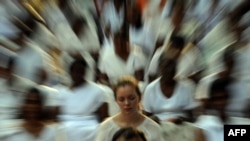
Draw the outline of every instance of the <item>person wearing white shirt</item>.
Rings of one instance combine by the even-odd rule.
[[[196,108],[198,104],[195,100],[193,94],[195,89],[193,83],[192,83],[188,80],[175,80],[174,77],[176,73],[176,62],[172,59],[167,58],[166,55],[162,55],[160,59],[160,76],[146,87],[142,100],[142,105],[144,110],[146,114],[151,115],[158,118],[161,121],[170,121],[174,122],[177,119],[181,117],[186,118],[192,121],[192,110]]]
[[[123,36],[124,37],[122,32],[116,33],[116,34],[114,38],[114,49],[108,49],[105,51],[103,53],[100,57],[99,63],[98,67],[103,76],[102,79],[112,85],[113,84],[115,84],[119,77],[120,77],[124,75],[132,75],[136,77],[139,81],[142,81],[144,76],[145,60],[144,56],[141,53],[131,49],[129,43],[126,38],[124,40]]]

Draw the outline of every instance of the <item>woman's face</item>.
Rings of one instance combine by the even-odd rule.
[[[136,92],[135,88],[134,87],[129,85],[124,85],[126,86],[121,86],[117,88],[116,93],[116,101],[119,106],[122,113],[129,114],[134,113],[138,111],[138,105],[140,101],[140,97],[139,96]]]

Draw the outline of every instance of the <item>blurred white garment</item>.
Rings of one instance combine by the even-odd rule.
[[[92,52],[98,52],[100,49],[100,45],[99,40],[97,34],[97,32],[95,31],[91,31],[90,27],[89,27],[86,25],[85,24],[83,31],[80,35],[79,37],[81,44],[82,42],[82,47],[83,49],[81,50],[86,50],[86,51],[91,53]]]
[[[237,116],[242,117],[246,116],[245,110],[246,111],[249,105],[249,101],[250,97],[248,85],[250,84],[246,80],[242,80],[237,78],[235,78],[234,82],[228,87],[229,93],[230,100],[229,98],[228,104],[226,108],[226,114],[229,116]],[[210,75],[203,78],[199,81],[195,94],[195,98],[199,100],[204,99],[208,99],[210,95],[209,93],[211,84],[217,79],[219,78],[218,74],[216,73],[211,75]]]
[[[209,115],[202,115],[201,117],[200,115],[195,123],[198,127],[203,129],[205,135],[206,141],[223,141],[224,139],[224,126],[225,124],[234,125],[249,125],[250,123],[250,119],[246,118],[230,117],[229,118],[226,122],[227,123],[223,123],[218,117],[219,116]]]
[[[142,54],[134,52],[130,52],[129,56],[127,60],[127,61],[122,60],[119,56],[116,55],[113,49],[105,49],[101,55],[100,55],[98,67],[101,72],[107,74],[108,77],[111,84],[116,84],[117,81],[121,76],[126,75],[131,75],[133,76],[135,71],[140,70],[144,70],[146,64],[144,56]]]
[[[230,30],[229,24],[227,19],[224,19],[216,25],[198,44],[199,47],[201,47],[201,51],[203,52],[204,58],[208,68],[205,73],[207,75],[221,71],[224,68],[221,68],[221,56],[223,53],[224,49],[230,45],[235,42],[235,35]]]
[[[153,27],[152,22],[145,22],[142,27],[138,29],[134,27],[130,26],[129,31],[129,38],[130,44],[134,44],[140,47],[144,54],[149,58],[151,57],[155,47],[156,42],[157,34],[153,29]]]
[[[50,59],[47,53],[42,50],[38,47],[32,44],[27,42],[27,44],[17,53],[18,55],[15,63],[14,70],[14,74],[19,75],[17,76],[23,77],[37,83],[40,76],[38,75],[40,69],[50,72],[51,67],[50,66]]]
[[[105,2],[103,10],[102,15],[101,14],[104,29],[106,28],[110,28],[111,34],[112,35],[118,31],[119,31],[123,23],[125,14],[124,11],[124,9],[122,5],[120,9],[118,10],[120,11],[117,11],[114,5],[113,1],[109,1]]]
[[[163,132],[164,138],[167,139],[169,140],[167,141],[175,141],[179,140],[186,141],[195,141],[197,137],[197,133],[201,130],[192,123],[186,122],[182,122],[181,124],[177,124],[170,122],[162,121],[160,125],[161,125]]]
[[[76,15],[79,16],[84,17],[82,18],[86,19],[87,25],[93,33],[96,32],[96,28],[95,24],[96,26],[93,15],[96,14],[95,3],[94,5],[94,0],[70,0],[69,3],[69,5]]]
[[[35,43],[43,50],[47,52],[48,52],[49,48],[54,47],[59,48],[59,45],[57,39],[49,29],[48,29],[43,25],[40,23],[36,23],[37,25],[37,29],[35,30],[37,30],[33,37],[32,38],[33,43]]]
[[[60,97],[59,92],[55,89],[44,85],[40,85],[36,87],[41,91],[41,92],[44,96],[44,106],[57,106],[61,105]]]
[[[99,123],[98,118],[100,118],[96,114],[96,112],[100,106],[106,102],[105,93],[103,89],[98,85],[94,83],[90,82],[87,82],[81,86],[78,87],[73,89],[66,89],[65,91],[61,91],[61,115],[59,115],[59,118],[61,122],[63,130],[64,128],[70,141],[78,141],[82,139],[86,141],[93,141],[96,131],[96,129]]]
[[[117,104],[115,99],[113,90],[109,87],[105,85],[101,84],[98,84],[104,89],[107,100],[106,100],[108,104],[109,116],[113,116],[119,113],[120,112],[120,108],[119,108],[118,104]]]
[[[8,132],[13,132],[11,133],[10,133],[1,139],[1,141],[32,141],[56,141],[57,130],[51,127],[49,127],[45,126],[42,130],[38,137],[36,137],[28,132],[26,129],[21,126],[14,128],[8,130],[12,130]]]
[[[190,110],[198,106],[198,104],[194,99],[193,94],[195,89],[194,88],[193,84],[188,81],[179,81],[177,82],[172,95],[169,99],[163,94],[161,89],[160,86],[160,78],[159,78],[149,84],[146,88],[142,99],[143,109],[147,112],[152,113],[156,116],[162,121],[165,121],[172,118],[176,118],[182,116],[186,117],[187,116],[184,111],[186,110]]]
[[[196,46],[192,46],[192,47],[188,49],[184,52],[181,55],[178,60],[177,67],[177,71],[176,73],[177,79],[182,79],[187,77],[192,74],[202,70],[203,68],[203,59],[200,52]],[[159,69],[159,65],[158,67],[160,56],[166,51],[168,47],[161,47],[157,49],[150,62],[150,64],[148,70],[148,75],[157,75]]]
[[[151,119],[147,117],[145,117],[145,118],[136,128],[144,133],[148,141],[163,141],[163,137],[160,126],[154,121]],[[121,127],[115,122],[114,117],[111,117],[107,119],[98,126],[98,130],[97,135],[95,139],[95,141],[111,141],[114,135]]]
[[[7,85],[7,80],[0,78],[0,84],[1,88],[0,93],[0,120],[6,120],[10,119],[17,118],[17,114],[18,115],[20,110],[19,110],[21,102],[20,95],[19,98],[17,94],[17,96],[11,91],[10,91],[8,86]]]

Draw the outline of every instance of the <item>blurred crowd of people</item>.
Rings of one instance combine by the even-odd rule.
[[[224,141],[224,125],[229,124],[243,125],[250,124],[250,37],[250,0],[245,0],[0,0],[0,135],[0,141],[135,141]]]

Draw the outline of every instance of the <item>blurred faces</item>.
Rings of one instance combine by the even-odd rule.
[[[172,47],[169,47],[166,52],[167,56],[172,59],[178,59],[179,55],[180,57],[181,49]]]
[[[121,113],[128,114],[132,114],[136,112],[138,112],[138,105],[140,101],[140,99],[139,94],[137,94],[134,86],[130,85],[122,85],[124,86],[119,86],[116,90],[116,101],[120,108],[121,112]]]
[[[114,40],[115,52],[117,54],[120,56],[127,56],[128,53],[129,55],[130,50],[129,46],[129,42],[124,38],[123,39],[122,33],[117,33],[115,36]]]
[[[173,80],[176,73],[176,62],[174,60],[165,58],[162,63],[160,67],[160,75],[162,75],[163,79],[166,80]]]
[[[73,63],[70,68],[70,75],[73,82],[73,85],[76,86],[77,86],[83,83],[84,81],[85,70],[86,66],[86,62],[85,62],[82,60],[78,60],[74,62]]]
[[[219,92],[215,92],[211,98],[210,103],[212,108],[220,111],[224,111],[226,107],[227,103],[227,95],[225,91],[217,91]]]
[[[23,107],[24,113],[23,113],[26,120],[39,120],[41,118],[42,114],[42,105],[41,100],[38,93],[30,92],[32,93],[28,93],[26,97],[25,102]]]

